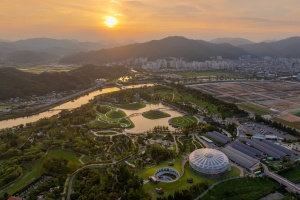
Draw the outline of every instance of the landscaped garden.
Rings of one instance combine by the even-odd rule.
[[[142,113],[142,116],[149,119],[157,119],[169,117],[171,116],[170,114],[163,112],[159,110],[152,110]]]
[[[169,123],[174,126],[177,127],[187,127],[193,125],[197,123],[197,119],[195,117],[191,116],[184,116],[180,117],[177,117],[170,119]]]

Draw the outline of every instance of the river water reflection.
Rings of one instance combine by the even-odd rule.
[[[27,117],[23,117],[14,119],[0,121],[0,129],[7,128],[33,122],[35,122],[41,118],[50,117],[57,114],[63,109],[72,109],[77,108],[87,103],[96,96],[102,94],[118,91],[120,90],[120,89],[116,87],[111,87],[113,88],[107,88],[100,90],[94,91],[86,95],[80,97],[72,101],[67,102],[53,108],[48,111],[42,112],[36,115],[31,116]],[[146,85],[148,86],[152,86],[154,84],[138,84],[140,85],[136,85],[123,87],[124,89],[129,88],[135,88],[142,87]]]
[[[160,119],[148,119],[144,117],[141,115],[137,115],[130,118],[131,120],[135,125],[135,127],[131,129],[127,129],[127,132],[132,133],[140,133],[148,131],[154,127],[155,126],[168,126],[170,130],[174,131],[175,129],[171,126],[170,126],[168,122],[170,118],[181,116],[183,115],[179,112],[171,109],[171,108],[160,103],[158,104],[147,104],[147,106],[141,109],[137,110],[125,110],[123,109],[125,113],[129,116],[132,114],[138,113],[142,113],[150,110],[159,109],[167,109],[162,111],[167,113],[171,115],[171,117],[164,118]]]

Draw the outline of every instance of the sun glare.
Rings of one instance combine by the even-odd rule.
[[[111,16],[109,16],[105,18],[105,23],[108,27],[112,28],[113,27],[118,23],[117,19]]]

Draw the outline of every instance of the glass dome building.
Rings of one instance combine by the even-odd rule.
[[[220,151],[213,149],[207,148],[203,148],[205,149],[198,149],[192,152],[189,156],[189,162],[191,169],[200,175],[209,178],[217,178],[221,176],[227,172],[230,168],[229,161],[228,157],[223,153]]]

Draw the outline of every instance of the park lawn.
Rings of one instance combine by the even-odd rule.
[[[133,128],[135,126],[133,122],[129,119],[131,118],[126,117],[125,119],[125,117],[121,119],[117,122],[123,127],[128,128]]]
[[[193,97],[191,94],[183,94],[184,96],[183,98],[186,100],[191,102],[201,107],[206,109],[211,113],[216,113],[216,114],[218,113],[217,108],[216,106],[204,101],[202,101]]]
[[[272,111],[256,105],[249,103],[240,103],[242,104],[237,104],[239,108],[247,111],[250,112],[260,115],[265,115],[271,114],[275,113],[273,112]]]
[[[169,117],[171,116],[170,114],[157,110],[152,110],[142,113],[142,116],[149,119],[157,119]]]
[[[289,122],[279,118],[274,118],[273,120],[283,124],[292,128],[294,128],[300,130],[300,123],[298,122]]]
[[[54,149],[56,150],[49,150],[48,154],[41,159],[32,164],[31,170],[24,170],[24,175],[20,178],[22,179],[18,180],[1,191],[0,192],[0,196],[2,196],[6,191],[10,194],[12,194],[20,190],[26,186],[28,184],[39,177],[43,174],[43,163],[45,159],[55,157],[59,158],[63,158],[71,161],[80,166],[81,164],[79,161],[79,159],[74,152],[66,150]]]
[[[126,115],[126,113],[122,110],[118,109],[114,109],[112,110],[107,113],[106,112],[106,116],[113,119],[125,117]]]
[[[259,199],[265,196],[279,188],[280,186],[278,183],[270,179],[264,178],[240,178],[242,179],[237,179],[231,180],[221,183],[216,186],[205,195],[202,199],[205,200],[216,199],[220,200],[224,199],[229,200],[242,200],[240,199],[246,200]]]
[[[150,193],[153,191],[154,191],[154,196],[156,197],[160,197],[163,195],[160,195],[155,192],[155,188],[163,188],[164,192],[164,196],[166,197],[171,194],[172,195],[174,194],[176,190],[181,190],[186,189],[195,184],[198,183],[207,181],[210,184],[214,183],[216,180],[211,179],[207,179],[202,177],[198,175],[189,168],[189,164],[187,163],[185,166],[185,172],[183,176],[178,180],[175,182],[171,183],[167,183],[159,182],[158,184],[154,184],[150,182],[144,185],[145,192],[146,191]],[[193,178],[193,183],[191,184],[187,182],[188,177],[189,178]],[[181,165],[179,171],[177,167],[177,169],[181,174]],[[175,161],[174,167],[176,170],[176,163]],[[154,169],[152,173],[148,173],[152,175],[155,171]],[[163,166],[166,167],[170,167],[167,165]]]
[[[180,116],[182,117],[177,117],[173,118],[170,120],[173,125],[180,127],[186,127],[197,123],[198,122],[196,118],[192,116]]]
[[[91,122],[87,125],[91,128],[102,128],[103,126],[107,126],[109,123],[101,121],[95,120]]]
[[[142,102],[134,102],[136,103],[124,104],[115,104],[116,107],[121,108],[127,110],[138,110],[142,108],[146,107],[146,104]]]
[[[115,135],[116,133],[115,132],[111,132],[107,131],[108,132],[102,132],[96,134],[98,135]]]
[[[288,171],[280,173],[278,174],[281,176],[287,179],[292,182],[297,184],[300,183],[300,164],[297,164],[296,166]]]

